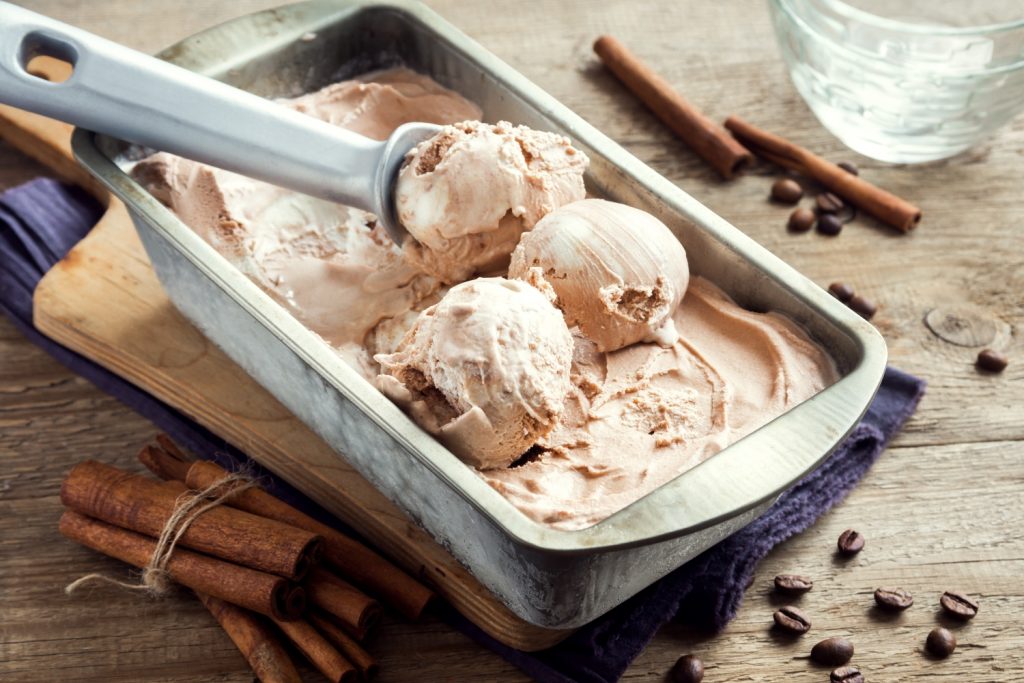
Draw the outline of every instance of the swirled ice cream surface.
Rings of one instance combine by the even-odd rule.
[[[577,326],[546,340],[545,365],[522,362],[521,351],[535,340],[516,338],[515,330],[554,329],[552,325],[522,325],[504,334],[517,350],[516,377],[488,374],[480,380],[519,386],[546,386],[536,377],[569,375],[568,390],[530,447],[514,462],[465,459],[481,467],[500,462],[502,466],[477,470],[480,476],[531,519],[559,529],[580,529],[598,522],[708,458],[837,380],[832,359],[797,325],[780,314],[747,312],[708,280],[693,275],[671,319],[679,338],[640,341],[606,353]],[[544,191],[543,202],[517,198],[490,231],[468,236],[450,232],[419,249],[395,245],[371,215],[160,152],[136,164],[132,175],[232,263],[329,344],[366,379],[377,384],[383,368],[374,358],[413,357],[409,344],[432,342],[422,332],[458,340],[458,332],[437,325],[459,325],[475,303],[436,308],[456,281],[508,275],[509,257],[521,234],[548,213],[582,198],[582,186],[565,173],[583,173],[587,159],[564,139],[544,138],[545,163],[557,151],[558,171],[531,182]],[[480,120],[479,107],[427,77],[405,69],[392,69],[345,81],[281,104],[380,140],[405,122],[424,121],[445,125]],[[483,131],[497,149],[505,139],[530,138],[505,123]],[[504,162],[528,175],[541,156],[528,146],[508,144],[507,149],[523,151],[525,161]],[[424,218],[430,235],[445,231],[444,217],[434,211]],[[547,284],[529,276],[524,280],[541,289],[556,308],[560,303]],[[451,309],[452,315],[416,326],[422,313]],[[461,401],[453,401],[453,422],[477,408],[469,398],[465,412]],[[541,316],[558,315],[558,309],[530,298]],[[438,247],[450,242],[466,252],[455,259]],[[465,179],[439,176],[454,193]],[[504,368],[498,348],[486,368]],[[413,212],[423,197],[411,196],[404,205]],[[456,128],[458,136],[477,130],[479,123]],[[490,405],[473,415],[502,414]],[[502,391],[484,391],[492,402]],[[566,367],[551,368],[551,357]],[[463,418],[460,431],[473,422]]]

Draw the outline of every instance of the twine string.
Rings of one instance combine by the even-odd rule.
[[[104,582],[127,590],[144,591],[155,597],[164,597],[170,592],[171,578],[167,568],[177,544],[194,520],[209,510],[224,504],[238,494],[255,486],[256,482],[245,473],[232,473],[197,492],[187,491],[177,498],[174,511],[165,524],[157,541],[152,556],[143,569],[139,583],[125,582],[97,572],[80,577],[65,587],[65,593],[70,594],[83,585],[96,582]]]

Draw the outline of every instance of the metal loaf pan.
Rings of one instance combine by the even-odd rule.
[[[346,365],[323,343],[123,172],[126,143],[78,129],[72,141],[77,158],[127,205],[158,276],[176,306],[199,328],[467,566],[477,578],[524,620],[548,628],[571,628],[592,620],[752,520],[790,485],[822,461],[859,419],[879,385],[886,358],[885,344],[874,328],[742,233],[641,162],[427,8],[417,3],[315,0],[241,18],[200,33],[161,53],[162,58],[265,96],[293,96],[370,69],[402,63],[427,74],[480,104],[488,121],[503,119],[568,135],[593,161],[586,181],[591,192],[647,210],[667,223],[686,248],[693,272],[710,278],[748,309],[781,311],[800,323],[833,354],[843,376],[836,384],[601,523],[580,531],[555,531],[527,518]]]

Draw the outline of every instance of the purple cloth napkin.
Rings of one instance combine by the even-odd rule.
[[[862,421],[824,464],[785,493],[762,517],[552,648],[538,653],[522,653],[490,638],[451,608],[442,609],[442,618],[474,640],[491,649],[539,681],[605,683],[617,680],[663,624],[676,618],[711,632],[719,631],[735,616],[757,564],[775,545],[807,528],[851,491],[916,408],[925,388],[924,381],[889,367],[878,393]],[[103,211],[82,191],[42,178],[0,195],[0,309],[33,341],[62,363],[155,423],[184,447],[233,469],[249,463],[246,456],[226,442],[123,379],[40,334],[32,324],[32,294],[39,279],[91,229]],[[345,526],[278,479],[266,474],[267,486],[276,494],[343,530]]]

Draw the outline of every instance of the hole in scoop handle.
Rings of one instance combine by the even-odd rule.
[[[54,32],[39,31],[37,30],[25,35],[20,42],[17,52],[17,63],[28,77],[33,75],[29,70],[29,64],[34,58],[42,56],[53,58],[71,65],[73,69],[78,58],[78,54],[73,44],[65,40]]]

